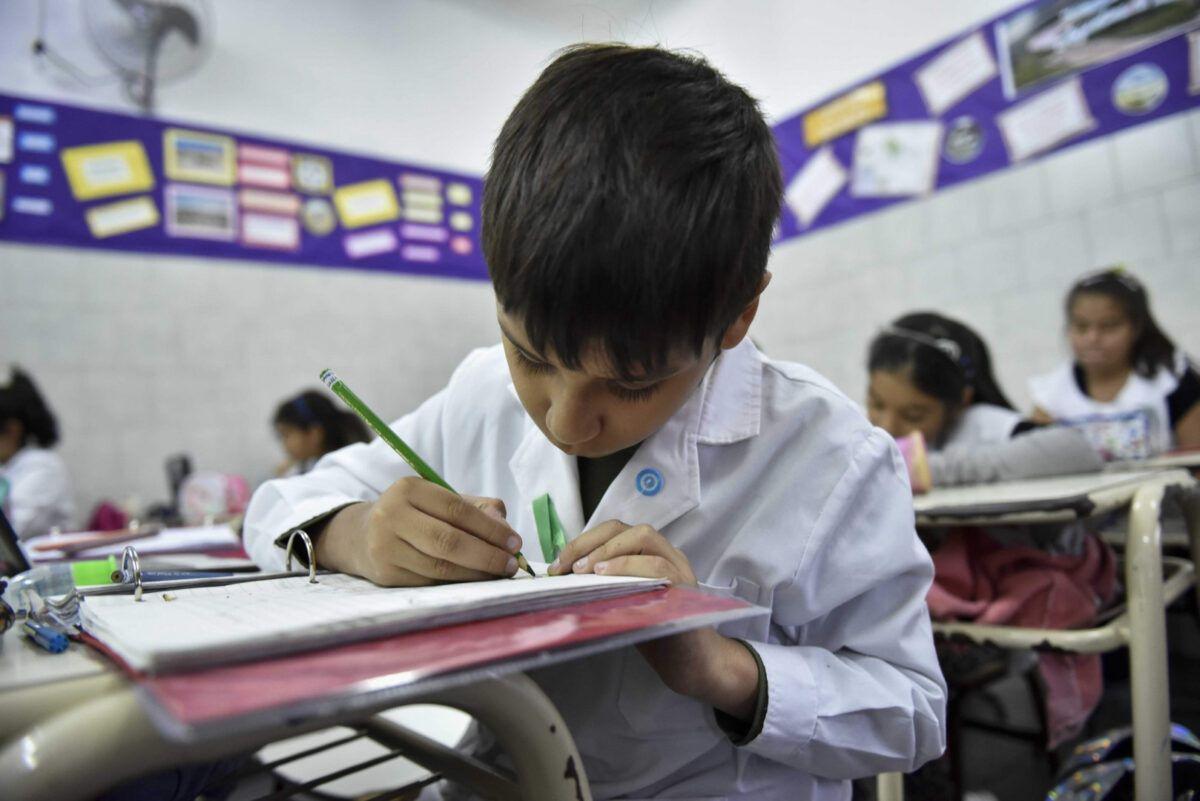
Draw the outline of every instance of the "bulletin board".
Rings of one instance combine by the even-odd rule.
[[[478,237],[482,180],[478,177],[201,126],[138,117],[0,94],[0,239],[37,244],[223,258],[484,280],[488,277]]]
[[[785,177],[785,206],[776,231],[776,241],[785,241],[911,199],[925,196],[1008,167],[1029,162],[1059,150],[1200,105],[1200,0],[1038,0],[1022,5],[773,125]]]

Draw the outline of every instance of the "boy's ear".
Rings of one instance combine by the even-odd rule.
[[[720,343],[721,349],[730,349],[738,345],[747,334],[750,326],[756,316],[761,296],[771,281],[772,275],[770,271],[765,271],[757,291],[755,295],[725,332]]]

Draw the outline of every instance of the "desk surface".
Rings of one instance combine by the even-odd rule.
[[[1037,523],[1062,522],[1116,510],[1129,503],[1140,486],[1152,481],[1159,481],[1169,485],[1188,486],[1196,481],[1184,470],[1142,470],[1129,472],[1103,472],[1042,479],[936,489],[914,499],[914,509],[921,525],[946,525],[974,521]]]

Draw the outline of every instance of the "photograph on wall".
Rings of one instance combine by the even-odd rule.
[[[171,128],[164,130],[164,171],[169,179],[228,186],[235,182],[236,170],[235,145],[232,137]]]
[[[1045,0],[999,21],[995,25],[996,48],[1001,67],[1006,96],[1011,98],[1028,89],[1143,49],[1159,41],[1200,26],[1200,0]]]
[[[231,190],[173,184],[167,186],[165,194],[166,230],[169,236],[196,238],[223,241],[233,241],[237,233],[237,207]]]

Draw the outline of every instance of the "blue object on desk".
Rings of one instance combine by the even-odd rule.
[[[28,620],[23,625],[24,632],[39,647],[51,653],[60,653],[66,650],[68,646],[68,639],[64,634],[49,626]]]
[[[173,581],[182,580],[215,578],[233,576],[233,572],[207,571],[169,571],[144,571],[141,575],[143,582]]]

